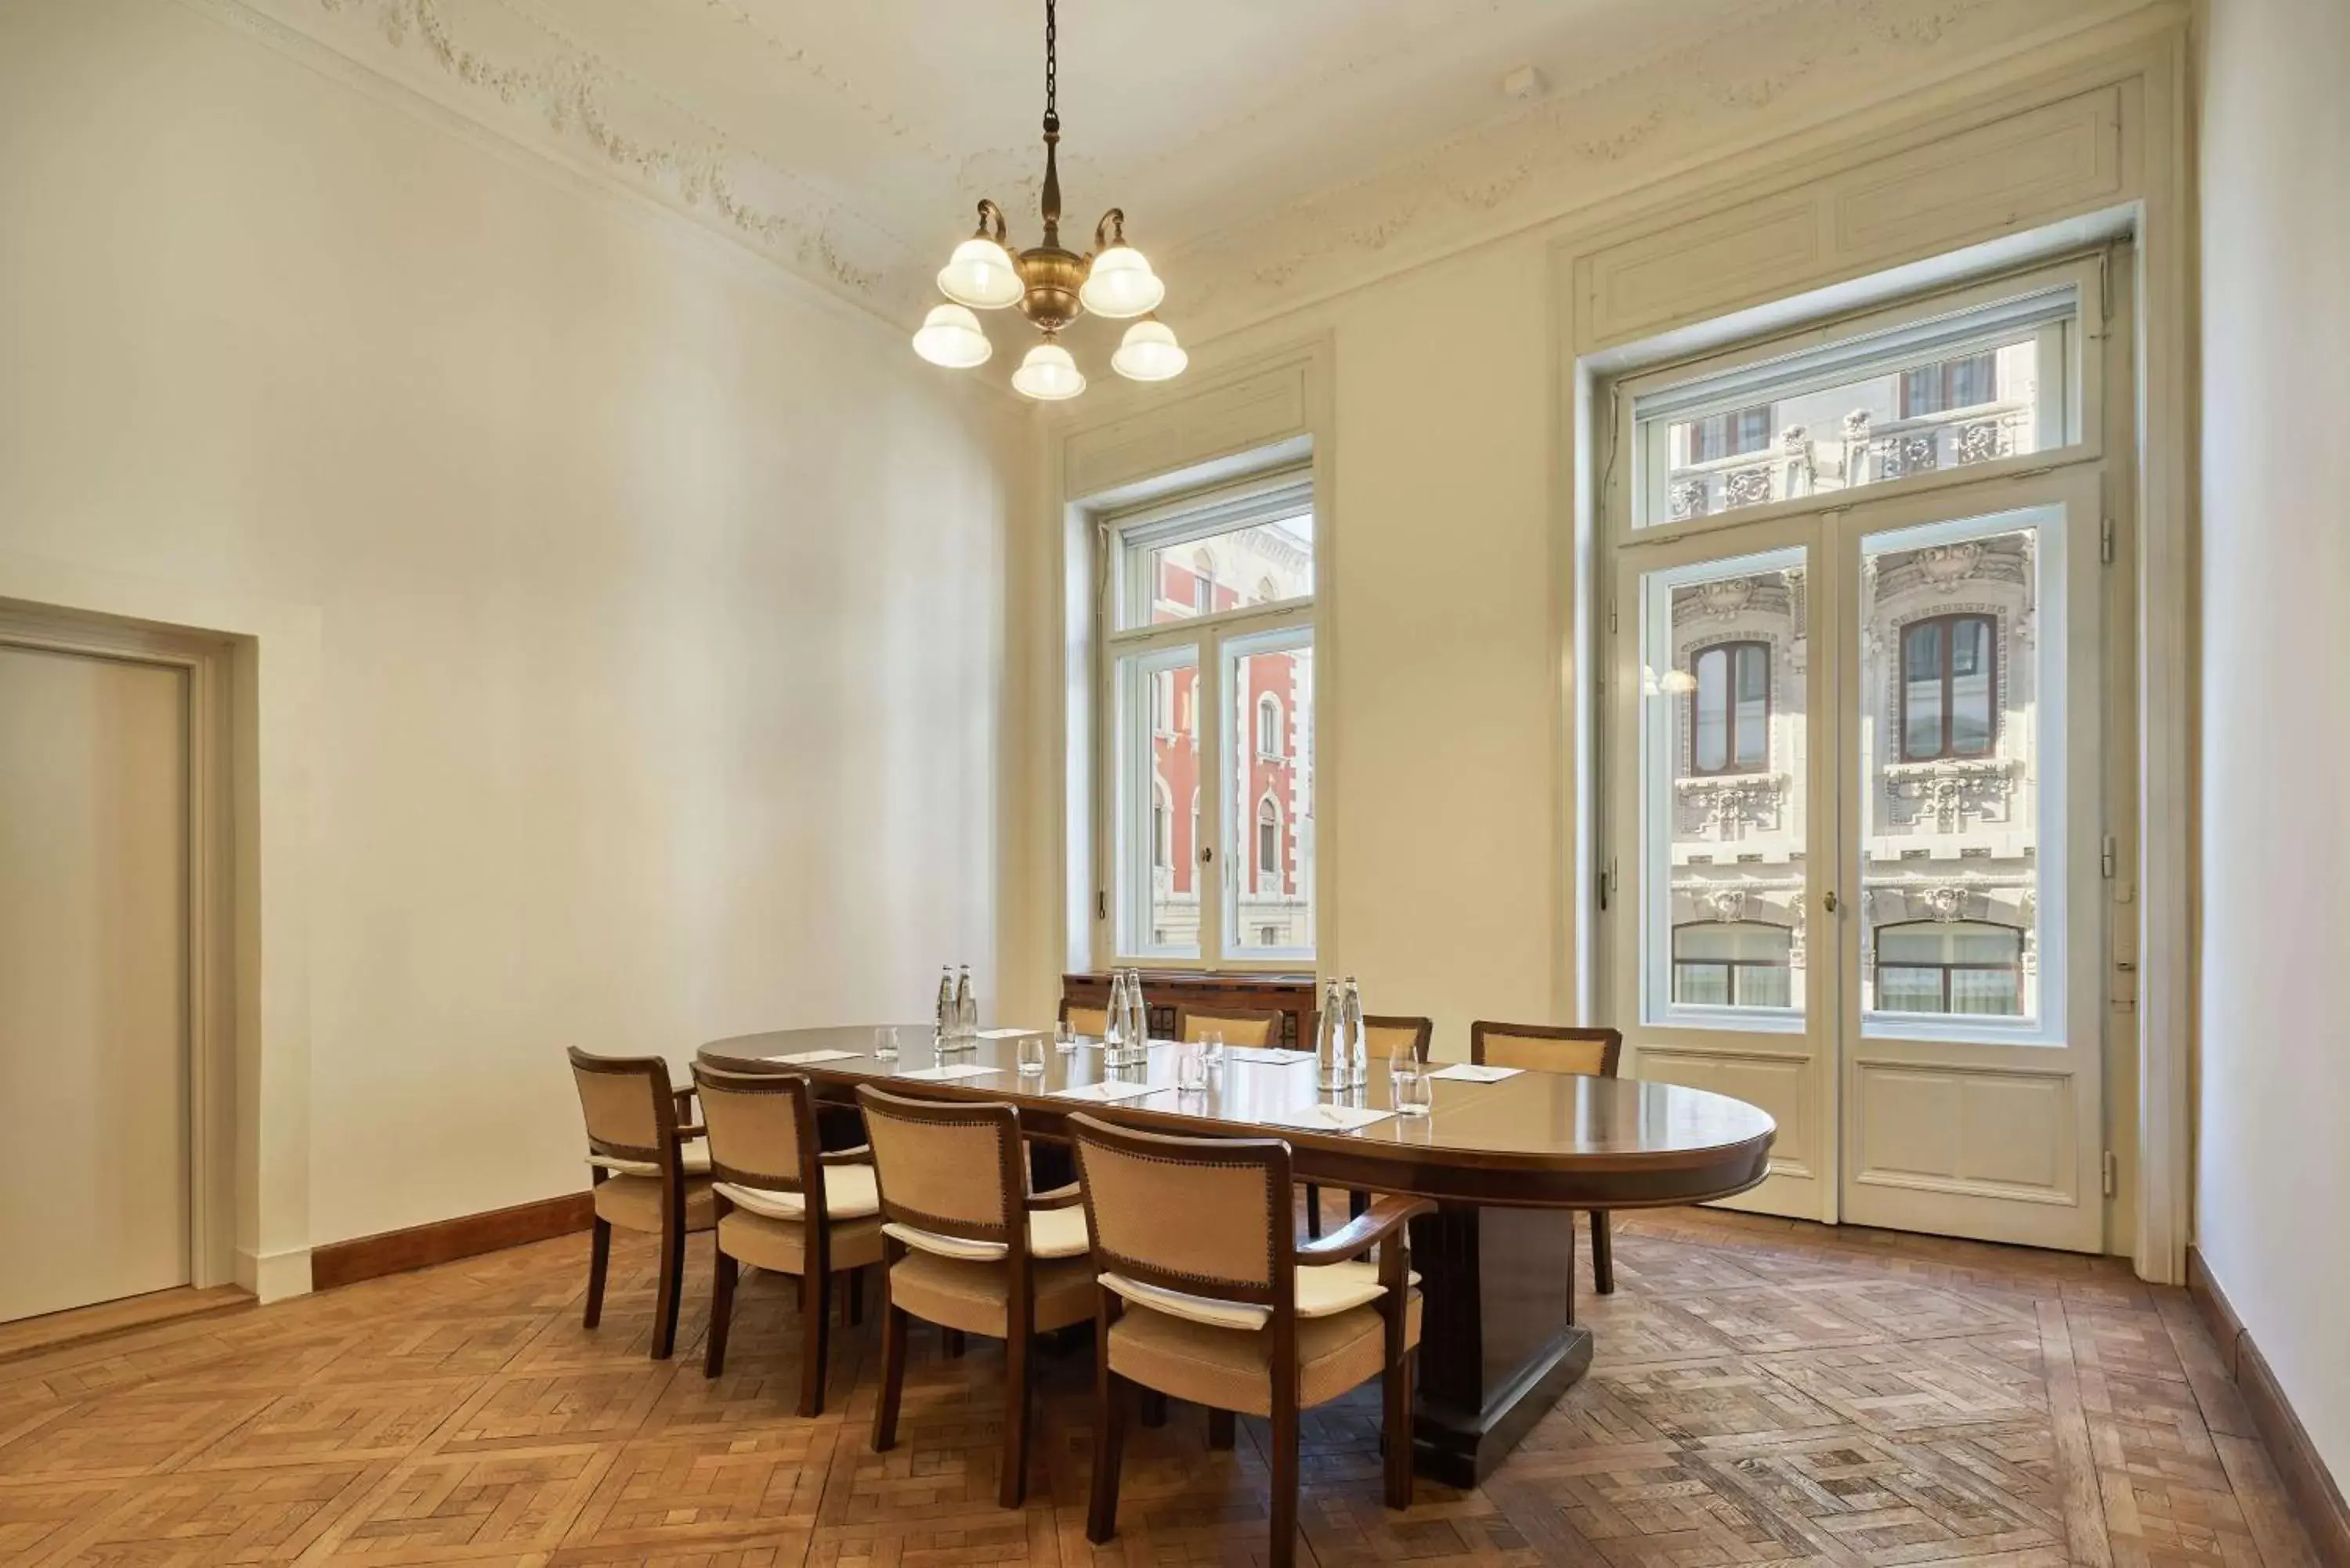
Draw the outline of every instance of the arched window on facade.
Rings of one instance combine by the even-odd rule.
[[[1676,1004],[1764,1008],[1784,1008],[1792,1005],[1792,929],[1765,922],[1708,920],[1678,925],[1672,930],[1672,1000]]]
[[[1284,754],[1281,704],[1276,697],[1268,693],[1260,696],[1257,706],[1257,749],[1260,755],[1265,757],[1278,757]]]
[[[1200,615],[1212,614],[1216,608],[1215,593],[1215,564],[1212,556],[1203,549],[1196,553],[1193,564],[1194,612]]]
[[[1168,794],[1164,784],[1154,784],[1151,811],[1151,863],[1154,867],[1164,868],[1172,864],[1171,808]]]
[[[1911,762],[1989,755],[1995,744],[1998,674],[1997,627],[1991,615],[1960,613],[1912,621],[1902,629],[1898,732],[1901,761]]]
[[[1281,839],[1281,815],[1277,803],[1269,795],[1261,801],[1257,810],[1256,844],[1257,887],[1260,893],[1280,892],[1283,857]]]
[[[1760,772],[1768,769],[1771,707],[1771,649],[1765,641],[1751,640],[1711,644],[1696,651],[1692,660],[1694,686],[1690,694],[1690,773],[1701,775]]]
[[[1989,922],[1926,920],[1887,924],[1876,930],[1873,1012],[2020,1017],[2023,1010],[2023,929]]]

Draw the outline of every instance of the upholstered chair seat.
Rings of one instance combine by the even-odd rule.
[[[658,1163],[591,1154],[587,1162],[593,1168],[600,1168],[613,1175],[656,1178],[661,1173]],[[711,1158],[706,1139],[696,1138],[681,1144],[680,1150],[682,1170],[690,1177],[709,1178],[711,1171]]]
[[[1263,1329],[1218,1326],[1149,1308],[1125,1311],[1109,1331],[1109,1368],[1118,1376],[1170,1397],[1211,1408],[1264,1417],[1272,1415],[1274,1337]],[[1299,1318],[1296,1332],[1295,1401],[1301,1408],[1319,1406],[1382,1374],[1387,1366],[1386,1319],[1374,1305],[1357,1305],[1339,1312]],[[1407,1349],[1419,1344],[1422,1309],[1419,1292],[1409,1298],[1405,1331]]]
[[[660,1179],[640,1176],[613,1176],[595,1187],[592,1196],[597,1219],[627,1230],[660,1234],[663,1224],[663,1190]],[[688,1180],[684,1189],[685,1229],[690,1232],[709,1231],[715,1223],[713,1197],[708,1179]]]
[[[955,1330],[997,1338],[1005,1338],[1014,1287],[1009,1268],[1003,1261],[961,1261],[910,1249],[888,1272],[889,1300],[895,1307],[924,1321]],[[1036,1262],[1032,1272],[1031,1332],[1048,1332],[1090,1319],[1094,1314],[1094,1273],[1088,1256]]]
[[[584,1326],[592,1330],[599,1324],[614,1227],[658,1236],[661,1249],[651,1346],[652,1357],[665,1360],[672,1352],[682,1283],[685,1235],[712,1228],[716,1215],[702,1127],[682,1124],[694,1091],[671,1087],[666,1063],[659,1057],[609,1058],[594,1056],[574,1048],[568,1054],[588,1136],[593,1208],[588,1285],[583,1315]]]
[[[836,1220],[867,1218],[879,1214],[879,1193],[874,1169],[868,1163],[825,1166],[820,1172],[827,1214]],[[717,1182],[716,1190],[736,1206],[768,1218],[797,1221],[806,1208],[803,1195],[797,1191],[764,1189],[733,1183]]]

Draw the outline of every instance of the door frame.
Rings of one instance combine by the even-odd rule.
[[[235,1282],[236,1040],[230,643],[188,633],[0,604],[0,646],[177,669],[187,678],[187,996],[185,1000],[189,1137],[188,1197],[190,1285],[200,1289]]]

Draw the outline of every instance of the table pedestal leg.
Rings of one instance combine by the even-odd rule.
[[[1412,1262],[1422,1277],[1423,1321],[1414,1413],[1415,1467],[1419,1475],[1465,1489],[1480,1483],[1589,1366],[1592,1356],[1592,1334],[1573,1323],[1572,1300],[1575,1213],[1568,1210],[1483,1209],[1448,1204],[1411,1224]]]

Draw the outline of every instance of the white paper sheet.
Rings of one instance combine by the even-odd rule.
[[[1112,1081],[1063,1089],[1054,1092],[1052,1096],[1097,1103],[1104,1103],[1139,1097],[1168,1089],[1170,1085]]]
[[[1427,1075],[1430,1079],[1482,1083],[1497,1082],[1517,1075],[1523,1070],[1515,1067],[1458,1063]]]
[[[1315,1061],[1315,1054],[1310,1052],[1280,1048],[1228,1046],[1226,1051],[1227,1060],[1232,1061],[1287,1065]]]
[[[1263,1125],[1325,1133],[1352,1132],[1391,1117],[1394,1112],[1364,1107],[1319,1105],[1266,1119]]]
[[[861,1053],[835,1049],[821,1049],[785,1054],[766,1056],[763,1060],[789,1064],[808,1064],[857,1058]]]
[[[1001,1068],[970,1064],[951,1064],[922,1068],[902,1069],[893,1075],[901,1077],[931,1081],[951,1081],[1000,1074]]]
[[[1049,1031],[1031,1028],[1005,1027],[980,1031],[976,1037],[983,1039],[1008,1039],[1044,1034]]]

